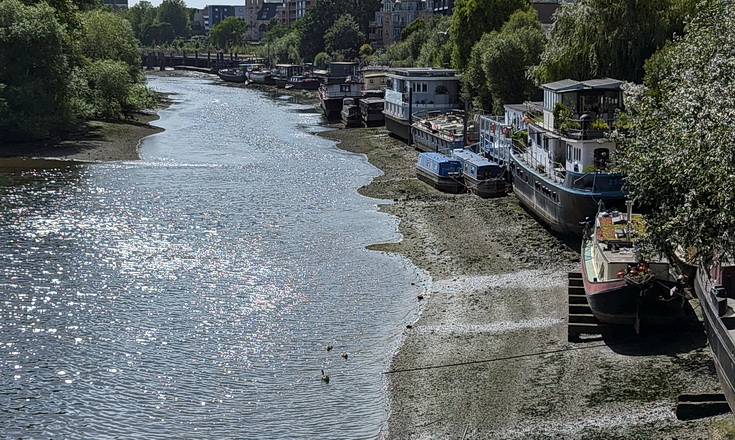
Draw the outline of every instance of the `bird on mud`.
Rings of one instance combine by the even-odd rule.
[[[325,383],[329,383],[330,378],[329,377],[327,374],[325,374],[323,370],[321,370],[322,376],[321,375],[321,380],[325,382]]]

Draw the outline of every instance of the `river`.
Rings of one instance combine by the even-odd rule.
[[[312,106],[201,78],[149,77],[149,86],[171,96],[173,103],[155,123],[166,130],[142,141],[139,161],[0,170],[0,257],[2,264],[0,288],[0,437],[11,438],[111,439],[120,438],[378,439],[386,428],[389,411],[384,374],[407,323],[413,322],[421,274],[403,257],[365,250],[368,244],[399,240],[397,220],[377,211],[379,201],[361,196],[355,191],[381,173],[362,156],[339,150],[333,142],[319,137],[321,117]],[[321,369],[330,376],[329,384],[321,380]]]

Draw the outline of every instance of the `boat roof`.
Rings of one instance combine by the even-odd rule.
[[[491,161],[480,155],[468,150],[464,150],[456,149],[452,151],[452,155],[460,158],[465,161],[469,162],[479,167],[482,166],[499,166],[496,162]]]
[[[425,157],[431,160],[438,162],[460,162],[455,159],[453,159],[443,154],[435,152],[423,152],[419,153],[420,158],[421,157]]]
[[[625,233],[626,228],[628,223],[627,218],[627,213],[614,211],[599,214],[597,219],[596,228],[597,237],[599,242],[611,241],[633,241],[643,233],[644,229],[644,217],[640,214],[632,214],[632,237],[628,240]]]
[[[459,80],[460,78],[457,70],[452,69],[436,68],[417,67],[413,68],[394,68],[388,75],[398,77],[439,77]]]
[[[590,90],[594,89],[607,90],[619,90],[624,82],[623,81],[609,78],[600,78],[602,79],[597,79],[582,81],[578,81],[567,79],[562,80],[541,85],[541,88],[553,91],[558,93],[582,90]]]

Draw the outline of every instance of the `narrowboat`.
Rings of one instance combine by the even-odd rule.
[[[276,87],[280,88],[284,88],[288,84],[291,77],[301,75],[304,69],[303,65],[287,64],[275,64],[275,75],[274,79]]]
[[[735,266],[714,261],[708,261],[698,266],[694,278],[694,288],[701,307],[707,339],[711,350],[715,368],[724,394],[731,411],[735,411]]]
[[[641,325],[654,326],[669,325],[683,320],[685,299],[682,286],[673,275],[673,269],[665,257],[653,256],[643,259],[637,242],[646,231],[643,216],[632,212],[632,201],[627,201],[627,212],[623,213],[616,209],[604,210],[601,203],[593,225],[583,239],[581,249],[581,265],[584,290],[592,313],[602,323],[632,325],[639,331]]]
[[[582,236],[584,219],[595,217],[599,200],[609,207],[623,207],[627,193],[623,190],[624,176],[611,170],[617,144],[606,136],[606,132],[615,127],[617,110],[622,109],[622,81],[607,78],[596,80],[582,81],[564,80],[542,85],[544,96],[542,112],[537,115],[529,105],[527,129],[527,138],[525,144],[515,143],[510,153],[510,169],[514,192],[525,207],[553,230],[561,234]]]
[[[447,110],[434,110],[414,113],[413,122],[411,126],[411,139],[417,149],[429,152],[438,152],[448,154],[455,149],[463,149],[465,145],[465,112],[461,110],[451,109]]]
[[[359,107],[358,102],[355,98],[344,98],[341,113],[341,120],[346,127],[355,127],[360,126],[362,121]]]
[[[418,158],[416,168],[417,177],[440,191],[452,193],[458,193],[464,191],[465,187],[462,181],[462,166],[461,162],[439,153],[431,152],[420,152]]]
[[[452,150],[451,157],[458,160],[462,163],[462,172],[463,182],[468,191],[484,198],[506,195],[506,182],[504,176],[504,171],[498,163],[488,160],[484,157],[467,149]]]

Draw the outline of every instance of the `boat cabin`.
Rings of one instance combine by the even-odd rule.
[[[457,177],[461,176],[462,164],[459,160],[453,159],[443,154],[432,152],[423,152],[419,154],[417,166],[439,177]]]
[[[501,176],[502,170],[499,164],[488,160],[479,154],[463,149],[452,151],[452,158],[456,159],[461,161],[463,166],[463,176],[477,181],[487,180],[497,178]]]
[[[610,174],[603,178],[600,174],[609,174],[615,151],[615,142],[604,137],[606,132],[615,127],[617,109],[622,109],[622,81],[607,78],[596,80],[582,81],[564,80],[542,85],[544,100],[541,114],[530,108],[525,116],[528,121],[528,146],[529,162],[533,164],[537,172],[547,175],[557,182],[562,183],[567,187],[584,191],[618,191],[623,181],[620,175]]]

